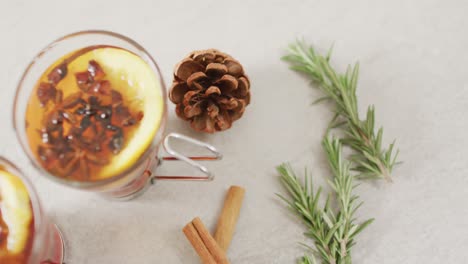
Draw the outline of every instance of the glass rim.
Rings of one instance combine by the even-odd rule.
[[[122,179],[139,166],[146,161],[149,156],[153,154],[153,147],[159,148],[165,128],[167,116],[167,93],[165,84],[159,66],[146,49],[134,40],[126,36],[112,31],[104,30],[83,30],[64,35],[53,41],[35,55],[22,74],[16,88],[12,112],[13,118],[13,127],[17,138],[20,143],[21,147],[28,157],[33,166],[48,178],[65,185],[80,189],[90,189],[102,187]],[[23,85],[28,75],[39,60],[51,49],[69,39],[80,37],[87,35],[100,35],[110,37],[125,42],[138,50],[139,54],[135,54],[148,63],[157,77],[161,91],[163,107],[159,127],[151,143],[137,161],[128,168],[116,175],[102,179],[90,181],[77,181],[66,179],[53,175],[42,167],[37,160],[37,159],[31,152],[28,142],[24,142],[19,133],[20,129],[17,119],[18,99],[19,101],[20,92],[24,89]],[[120,47],[117,44],[112,46]],[[95,45],[99,45],[97,42]],[[85,44],[83,48],[87,46]]]

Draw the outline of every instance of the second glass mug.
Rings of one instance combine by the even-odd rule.
[[[122,35],[113,32],[96,30],[90,30],[73,33],[65,36],[51,43],[36,56],[26,69],[22,76],[18,85],[14,101],[13,120],[17,137],[22,147],[35,167],[44,175],[63,184],[77,188],[97,192],[108,197],[121,200],[128,200],[134,198],[145,191],[155,180],[185,180],[208,181],[213,179],[214,175],[204,166],[196,161],[201,160],[219,160],[222,156],[219,151],[211,145],[177,133],[170,133],[164,137],[164,130],[167,117],[167,99],[165,86],[159,69],[155,61],[143,47],[131,39]],[[149,66],[159,82],[162,98],[163,110],[161,123],[150,145],[133,165],[117,175],[106,179],[86,182],[63,179],[52,175],[41,166],[29,147],[26,131],[26,112],[29,98],[34,91],[37,81],[50,65],[66,54],[86,47],[103,45],[122,48],[136,54]],[[202,176],[159,176],[154,172],[163,160],[179,160],[187,163],[201,172]],[[181,140],[187,143],[205,148],[213,154],[209,156],[186,157],[175,150],[170,146],[173,139]],[[161,157],[161,144],[170,156]]]
[[[32,239],[30,249],[27,256],[27,263],[32,264],[62,264],[64,257],[64,243],[62,235],[59,229],[49,218],[44,212],[39,198],[33,186],[27,177],[23,173],[22,171],[9,161],[1,156],[0,158],[0,169],[1,169],[19,178],[26,188],[29,195],[33,218]]]

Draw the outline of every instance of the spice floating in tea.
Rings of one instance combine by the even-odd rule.
[[[165,111],[165,103],[164,88],[158,75],[148,60],[126,49],[110,46],[97,45],[85,47],[65,55],[48,67],[37,81],[33,91],[30,95],[25,116],[26,133],[29,149],[33,159],[51,175],[67,181],[99,181],[119,175],[130,175],[129,171],[155,146],[154,140],[163,122]]]
[[[109,163],[113,155],[117,155],[125,146],[126,140],[137,126],[144,115],[143,111],[133,109],[125,104],[124,96],[112,86],[110,81],[106,79],[106,73],[96,60],[89,60],[87,70],[76,72],[70,72],[66,60],[47,73],[47,81],[40,82],[37,88],[36,94],[43,110],[41,126],[36,132],[40,142],[35,150],[42,166],[56,176],[79,181],[93,181],[93,175],[97,175],[100,169]],[[61,85],[61,81],[72,73],[76,83],[72,85],[67,81],[67,86]]]

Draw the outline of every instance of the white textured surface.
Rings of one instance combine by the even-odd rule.
[[[285,46],[297,37],[303,36],[323,51],[335,42],[334,64],[342,68],[356,60],[361,61],[361,76],[358,89],[361,109],[372,103],[376,105],[378,122],[385,126],[385,140],[397,138],[403,164],[396,171],[394,184],[363,184],[357,191],[366,202],[359,213],[363,217],[375,217],[376,221],[360,236],[354,252],[354,263],[463,263],[468,257],[468,208],[466,204],[468,192],[467,140],[468,118],[467,46],[468,6],[466,1],[375,1],[369,0],[333,1],[227,1],[111,1],[82,0],[78,1],[0,1],[0,79],[2,83],[0,94],[2,128],[0,132],[0,153],[13,160],[29,173],[50,213],[62,227],[68,241],[67,264],[100,263],[198,263],[198,258],[182,234],[181,227],[196,215],[200,216],[209,227],[213,229],[227,186],[237,183],[246,187],[247,195],[235,238],[229,253],[232,263],[290,263],[303,252],[296,242],[302,240],[302,227],[275,198],[274,193],[281,191],[274,168],[282,161],[290,160],[298,169],[309,165],[318,183],[328,174],[319,140],[330,117],[327,105],[308,106],[319,94],[309,88],[306,81],[290,71],[279,59]],[[130,36],[146,47],[159,64],[168,83],[171,78],[172,66],[193,49],[216,48],[229,52],[243,63],[252,80],[253,99],[244,116],[231,130],[211,136],[191,134],[186,124],[175,118],[170,105],[169,130],[189,134],[217,145],[225,154],[224,161],[211,165],[219,176],[213,183],[161,183],[137,200],[124,203],[109,202],[91,194],[68,189],[51,182],[34,173],[26,157],[20,150],[11,125],[11,106],[17,80],[30,59],[49,42],[66,33],[89,28],[109,29]]]

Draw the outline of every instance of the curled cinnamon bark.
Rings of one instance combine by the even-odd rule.
[[[184,227],[183,231],[187,238],[190,242],[196,251],[200,258],[204,264],[230,264],[225,253],[219,246],[206,228],[202,222],[200,218],[197,217]]]
[[[239,216],[245,192],[245,189],[239,186],[231,186],[226,196],[223,209],[219,217],[214,237],[216,241],[223,250],[227,251],[231,242],[235,229]]]

